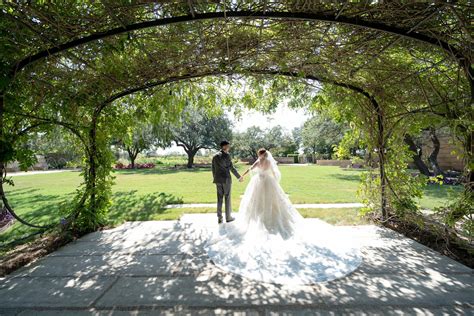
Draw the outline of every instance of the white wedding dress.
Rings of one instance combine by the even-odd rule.
[[[211,229],[206,233],[207,239],[206,247],[209,256],[215,265],[225,270],[259,281],[286,284],[309,284],[326,281],[341,277],[353,271],[360,265],[361,261],[357,245],[352,244],[350,236],[345,236],[333,226],[316,219],[304,219],[293,206],[279,184],[280,173],[273,157],[269,153],[266,163],[258,163],[252,171],[253,175],[246,189],[235,221],[221,225],[216,229]]]

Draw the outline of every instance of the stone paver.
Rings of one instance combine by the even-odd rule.
[[[361,245],[364,262],[355,272],[343,278],[325,283],[295,286],[257,282],[219,269],[211,263],[205,252],[199,230],[193,228],[201,226],[216,226],[215,214],[187,214],[179,221],[130,222],[114,229],[92,233],[25,267],[0,280],[0,315],[172,315],[332,315],[349,314],[362,315],[439,315],[454,314],[461,315],[474,313],[474,276],[471,269],[391,230],[374,226],[346,226],[337,228],[340,234],[348,234]],[[307,219],[309,224],[320,221],[316,219]]]
[[[69,277],[16,277],[7,279],[0,289],[0,314],[4,309],[11,308],[45,307],[66,308],[71,308],[86,307],[94,303],[94,301],[116,281],[116,277],[102,277],[96,276],[85,278],[79,278],[73,276]]]

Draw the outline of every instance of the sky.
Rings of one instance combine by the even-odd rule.
[[[242,132],[252,126],[257,125],[264,129],[273,127],[279,125],[283,126],[289,133],[293,128],[301,126],[309,116],[305,111],[305,109],[296,109],[298,110],[291,109],[284,103],[280,104],[275,112],[271,114],[263,114],[254,110],[245,110],[242,115],[238,119],[231,113],[226,113],[233,123],[233,129],[237,132]],[[181,148],[174,145],[166,149],[160,149],[156,152],[160,155],[179,153],[184,154],[184,150]]]
[[[261,113],[254,110],[246,110],[239,119],[234,117],[232,113],[228,113],[229,118],[234,122],[234,130],[238,132],[243,132],[249,127],[257,125],[264,129],[273,127],[279,125],[283,126],[286,130],[290,131],[294,128],[302,125],[309,115],[305,113],[305,109],[299,109],[297,110],[291,109],[285,104],[280,104],[277,110],[271,115]]]

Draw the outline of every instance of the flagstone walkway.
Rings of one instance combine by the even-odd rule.
[[[211,315],[215,314],[260,315],[284,314],[288,315],[365,314],[379,315],[422,314],[474,314],[474,276],[471,269],[393,231],[375,226],[340,226],[341,231],[349,233],[363,245],[364,262],[353,274],[337,280],[313,285],[292,286],[256,282],[218,269],[208,260],[201,240],[186,229],[200,220],[215,226],[215,214],[193,214],[183,216],[180,221],[163,221],[129,222],[114,229],[92,233],[23,268],[0,280],[0,315],[157,315],[162,314]]]

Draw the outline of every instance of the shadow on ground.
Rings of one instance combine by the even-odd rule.
[[[198,315],[213,315],[220,311],[256,315],[269,313],[306,314],[385,314],[389,315],[412,314],[442,314],[446,312],[465,314],[471,313],[474,301],[473,276],[470,269],[388,229],[366,226],[339,228],[363,244],[364,261],[358,270],[346,277],[329,282],[310,285],[289,285],[258,282],[221,270],[212,264],[206,254],[202,239],[197,235],[189,233],[193,221],[182,221],[153,222],[130,222],[114,229],[89,234],[7,277],[0,284],[0,313],[28,315],[62,315],[71,309],[86,315],[98,311],[97,315],[119,314],[126,311],[136,311],[149,315],[156,314],[160,311],[191,311]],[[207,217],[214,219],[213,215],[195,215]]]
[[[126,221],[142,221],[155,219],[157,215],[163,214],[170,210],[165,208],[166,205],[171,204],[179,204],[183,203],[182,198],[162,192],[158,193],[140,194],[136,189],[131,191],[123,192],[117,192],[113,194],[113,203],[110,209],[108,217],[110,222],[114,223]]]
[[[136,190],[125,192],[117,192],[112,195],[112,205],[109,211],[108,220],[111,225],[116,225],[126,221],[142,221],[156,219],[175,219],[175,215],[171,214],[166,218],[161,218],[156,216],[163,215],[167,212],[172,213],[172,211],[164,208],[168,204],[182,204],[182,199],[173,195],[162,192],[147,194],[141,194]],[[66,203],[72,199],[75,194],[61,195],[38,194],[38,189],[18,189],[7,194],[13,207],[23,219],[33,224],[40,225],[46,225],[59,223],[61,217],[63,217],[67,208]],[[5,245],[30,235],[40,230],[16,222],[10,228],[0,235],[0,245]]]

